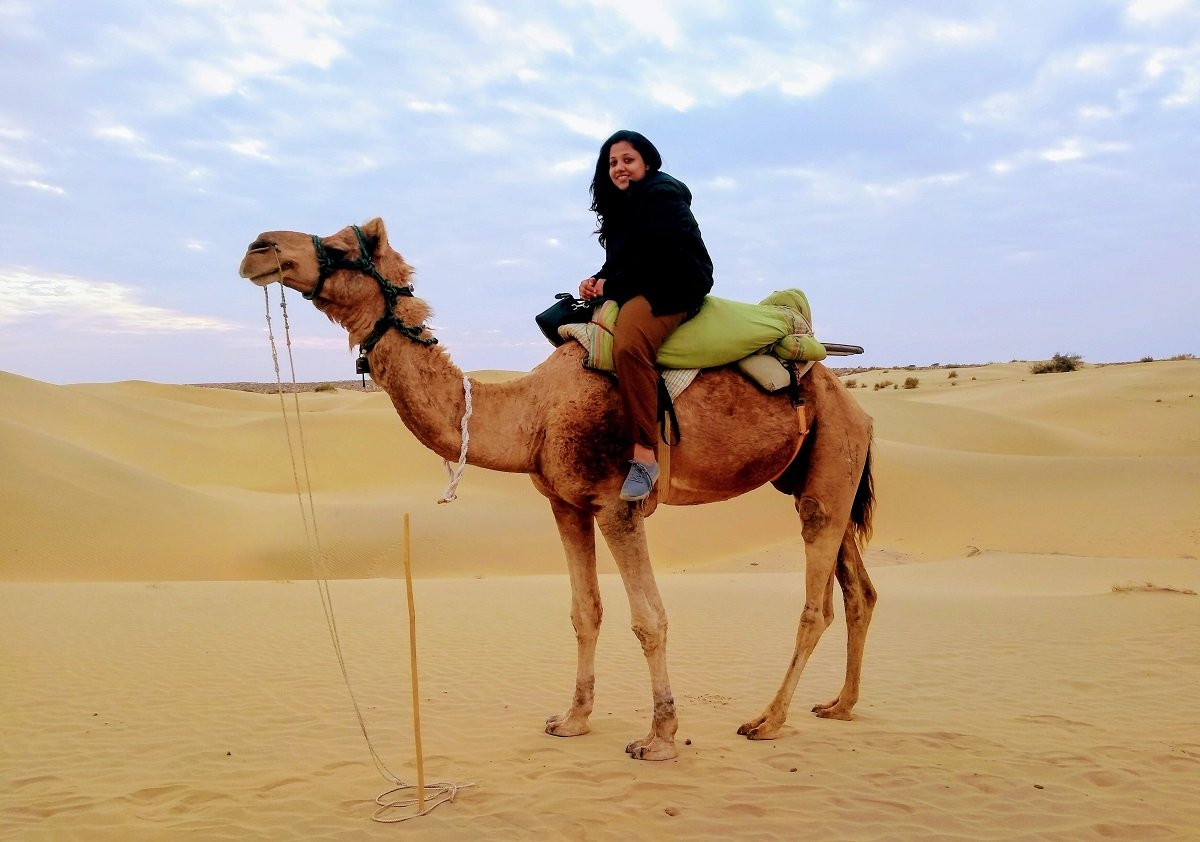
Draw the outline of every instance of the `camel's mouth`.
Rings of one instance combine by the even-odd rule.
[[[269,260],[268,265],[256,265],[269,255],[275,255],[274,247],[270,246],[264,246],[260,247],[252,246],[247,252],[239,269],[239,274],[259,286],[266,286],[274,282],[282,282],[283,278],[282,268],[277,258]]]
[[[266,286],[277,281],[282,283],[282,273],[277,269],[257,275],[245,276],[254,284],[260,286]]]

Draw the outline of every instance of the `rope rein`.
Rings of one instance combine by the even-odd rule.
[[[419,788],[403,780],[387,767],[371,739],[362,710],[351,683],[341,643],[328,579],[329,575],[319,537],[297,389],[293,389],[294,413],[301,453],[300,465],[303,469],[304,483],[302,487],[291,435],[280,370],[279,357],[272,323],[268,290],[264,285],[267,325],[278,392],[296,493],[304,526],[308,560],[313,570],[335,656],[361,732],[376,770],[393,787],[375,798],[378,807],[371,820],[382,823],[395,823],[425,815],[443,803],[454,801],[460,789],[474,784],[459,785],[449,782],[432,782],[427,784],[414,796],[397,799],[397,793]],[[297,385],[285,296],[281,284],[280,301],[292,386]],[[420,812],[399,816],[390,815],[393,811],[408,809],[415,805],[421,805]],[[465,422],[464,418],[464,454],[465,458]],[[425,797],[427,791],[432,793],[432,798]],[[305,509],[305,494],[308,504]]]
[[[463,380],[465,403],[465,407],[460,427],[461,443],[459,458],[457,464],[452,467],[449,460],[442,460],[448,475],[449,483],[442,497],[436,502],[440,504],[454,502],[457,498],[456,490],[466,468],[469,441],[468,422],[473,412],[471,387],[470,380],[464,375]]]

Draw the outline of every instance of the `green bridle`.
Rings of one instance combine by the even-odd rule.
[[[380,273],[371,256],[362,230],[357,224],[353,228],[359,244],[359,256],[355,258],[343,257],[336,260],[330,257],[318,236],[313,235],[312,240],[319,267],[318,280],[312,291],[303,294],[304,299],[313,300],[319,296],[328,277],[335,271],[348,270],[357,271],[370,276],[377,282],[385,301],[384,313],[377,321],[371,333],[360,345],[362,355],[368,354],[389,330],[394,329],[412,341],[424,345],[437,344],[437,338],[430,336],[422,336],[426,329],[425,325],[407,325],[395,315],[394,309],[401,296],[413,297],[412,286],[397,286]]]

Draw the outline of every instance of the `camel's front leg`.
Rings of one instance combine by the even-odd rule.
[[[830,620],[824,609],[834,575],[842,534],[842,529],[830,528],[826,511],[822,503],[814,497],[802,497],[796,504],[804,525],[806,561],[805,603],[798,628],[794,653],[783,681],[774,698],[761,715],[741,726],[737,732],[755,740],[775,739],[782,730],[799,677]]]
[[[565,737],[586,734],[590,730],[589,719],[593,709],[595,672],[595,652],[602,616],[602,607],[597,577],[593,517],[590,513],[572,507],[561,501],[552,500],[551,504],[567,560],[572,592],[571,617],[577,640],[577,673],[574,691],[569,708],[563,713],[547,718],[545,731],[551,735]]]
[[[648,735],[627,745],[626,752],[636,759],[649,760],[664,760],[676,757],[675,735],[678,725],[674,699],[670,687],[666,663],[667,618],[653,574],[645,537],[643,517],[639,507],[615,500],[613,505],[601,511],[597,516],[602,532],[619,568],[630,604],[632,629],[642,646],[650,672],[653,710],[651,727]]]

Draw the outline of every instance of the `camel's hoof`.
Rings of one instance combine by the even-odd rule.
[[[584,735],[590,732],[590,725],[586,719],[573,718],[568,715],[559,715],[547,718],[545,730],[547,734],[560,737],[568,737]]]
[[[813,708],[813,711],[817,717],[845,721],[851,721],[853,717],[850,709],[841,707],[837,705],[828,706],[818,705]]]
[[[657,738],[638,740],[627,745],[625,751],[630,755],[632,759],[652,761],[659,761],[673,759],[679,755],[673,740],[667,740]]]
[[[768,740],[775,739],[782,730],[782,723],[776,725],[768,722],[765,717],[759,717],[740,726],[737,733],[751,740]]]

